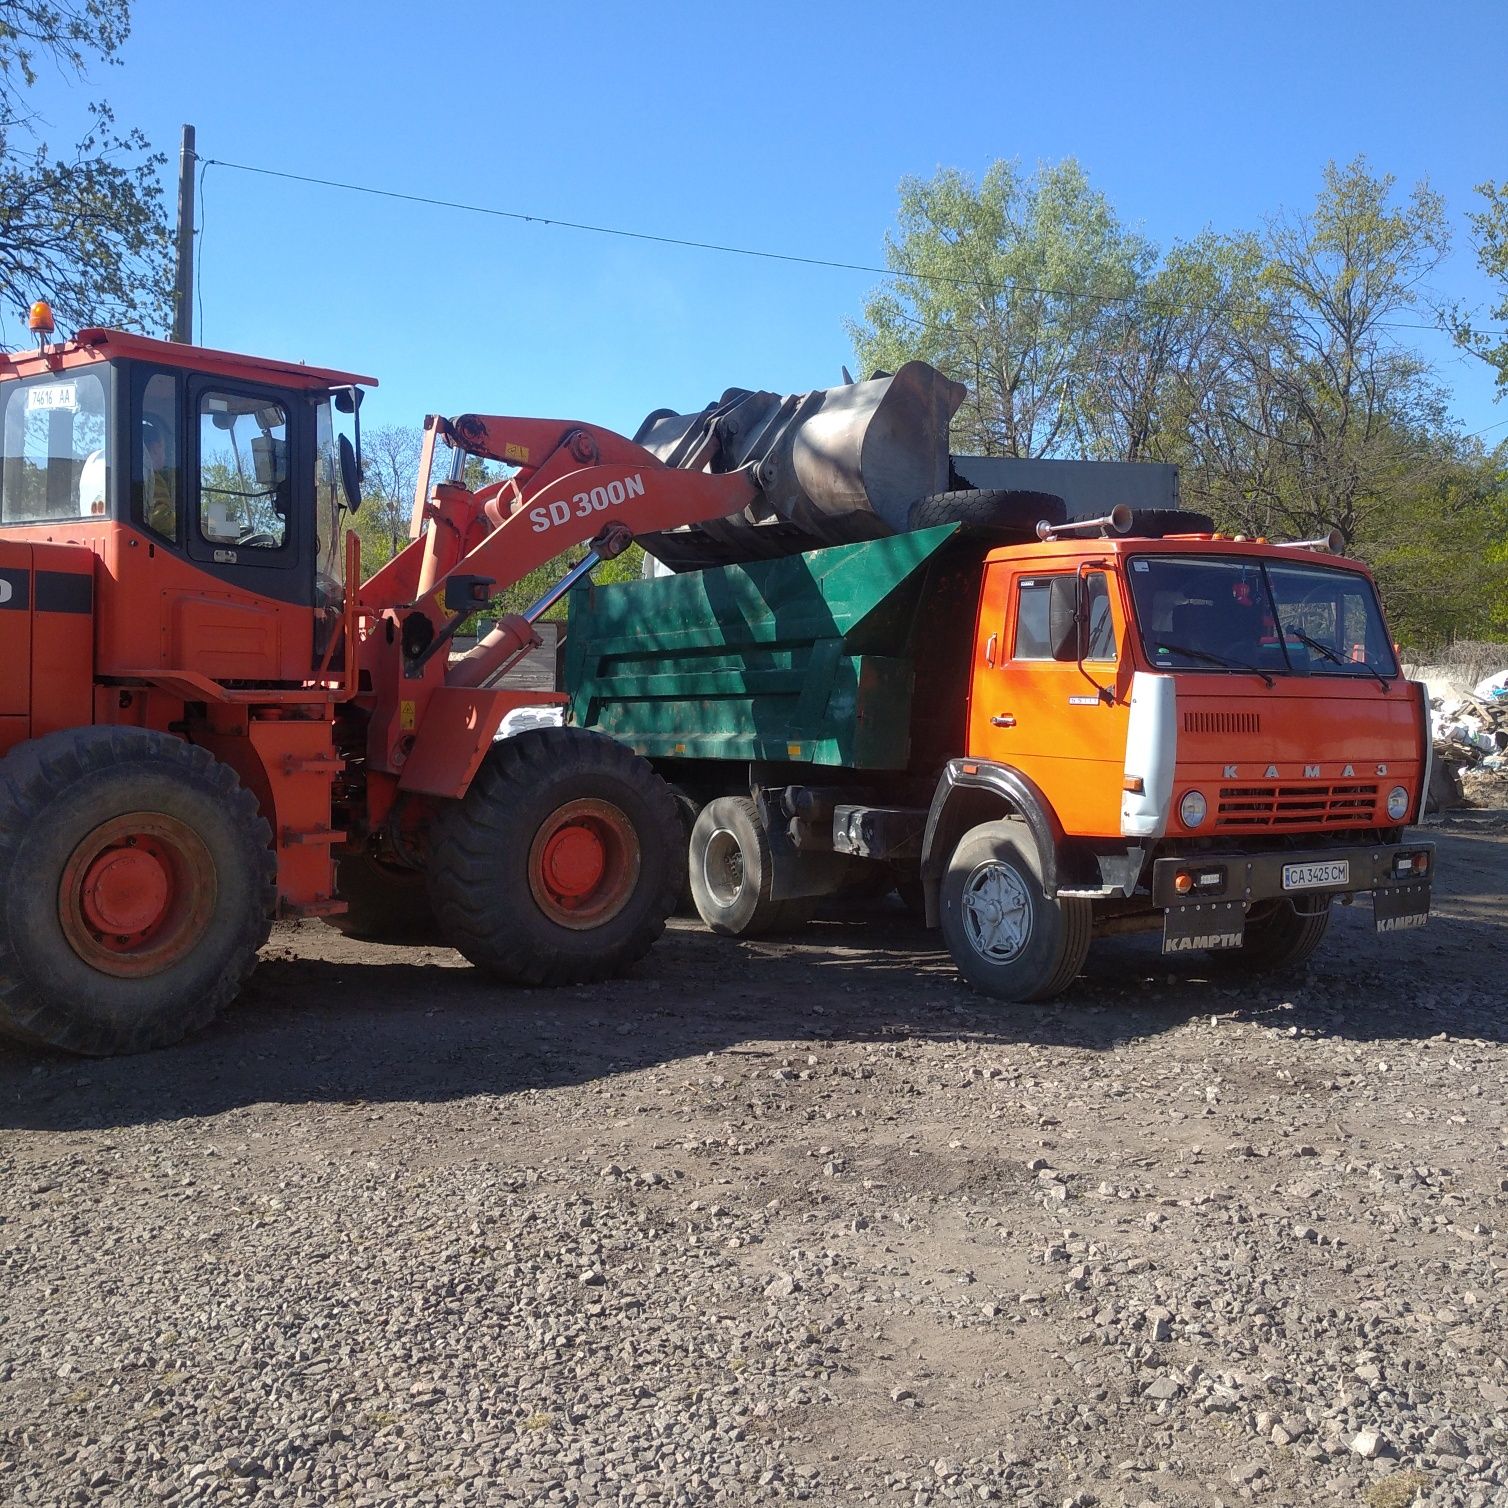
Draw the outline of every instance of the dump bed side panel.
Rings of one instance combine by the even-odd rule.
[[[578,591],[572,597],[564,677],[575,723],[602,731],[654,758],[777,760],[864,769],[903,770],[910,764],[919,618],[931,568],[958,538],[958,525],[788,557]]]

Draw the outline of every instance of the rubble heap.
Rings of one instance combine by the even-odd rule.
[[[1503,670],[1478,683],[1471,694],[1456,700],[1438,697],[1431,699],[1435,777],[1431,783],[1430,806],[1436,809],[1457,806],[1494,807],[1508,805],[1508,670]]]

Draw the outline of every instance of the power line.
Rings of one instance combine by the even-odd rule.
[[[524,212],[445,199],[205,157],[202,165],[224,167],[232,170],[372,196],[526,223],[748,258],[872,274],[883,277],[968,288],[988,288],[999,293],[1014,292],[1105,304],[1133,302],[1135,294],[1110,295],[1017,283],[990,285],[981,280],[905,271],[869,264],[772,251],[542,216]],[[1438,325],[1378,320],[1375,328],[1438,332]],[[1508,330],[1478,332],[1487,335],[1508,335]],[[1235,312],[1231,306],[1218,306],[1220,312]]]

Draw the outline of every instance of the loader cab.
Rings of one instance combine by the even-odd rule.
[[[344,539],[356,462],[358,376],[175,345],[111,331],[84,331],[74,343],[0,359],[0,430],[5,454],[0,484],[0,531],[38,540],[85,545],[99,555],[119,585],[119,622],[101,625],[103,645],[118,646],[123,663],[199,664],[218,679],[289,681],[305,676],[327,648],[344,596]],[[159,633],[149,618],[166,617]]]

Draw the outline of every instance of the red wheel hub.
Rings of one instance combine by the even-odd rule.
[[[149,841],[138,840],[136,845],[107,850],[93,861],[83,879],[81,897],[84,918],[91,927],[103,934],[144,934],[160,922],[172,894],[171,870]]]
[[[201,836],[186,823],[165,813],[127,813],[99,825],[83,839],[68,860],[59,884],[58,915],[66,939],[81,959],[99,971],[118,977],[141,977],[161,972],[187,956],[202,938],[214,914],[218,891],[214,862]]]
[[[528,861],[529,890],[548,919],[575,931],[603,925],[622,910],[632,893],[639,874],[641,857],[638,836],[626,814],[608,801],[584,798],[562,804],[541,825],[531,845]]]
[[[543,877],[551,890],[564,897],[582,897],[588,895],[601,882],[607,867],[607,856],[601,837],[593,827],[578,822],[555,831],[546,843],[541,860]]]

